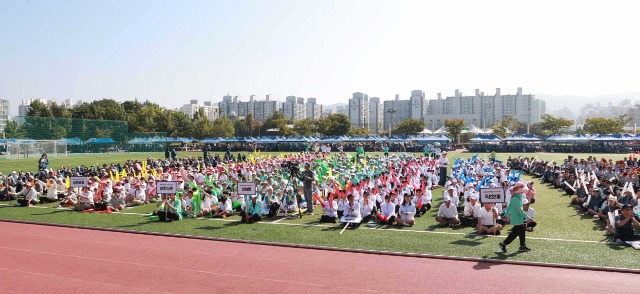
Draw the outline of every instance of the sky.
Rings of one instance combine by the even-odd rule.
[[[168,108],[177,108],[192,99],[220,101],[225,94],[242,96],[257,95],[260,100],[269,93],[282,101],[286,96],[315,97],[323,104],[346,103],[354,91],[389,100],[399,94],[402,99],[409,98],[411,90],[423,90],[431,100],[439,93],[450,97],[456,89],[471,95],[477,89],[492,95],[498,87],[503,94],[516,92],[517,87],[523,87],[524,93],[545,93],[559,95],[593,95],[640,92],[640,19],[636,14],[640,5],[630,1],[418,1],[347,0],[189,1],[0,0],[0,99],[9,99],[13,116],[21,99],[34,98],[89,100],[109,98],[121,101],[134,99],[149,100]]]

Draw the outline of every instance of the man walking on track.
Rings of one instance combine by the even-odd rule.
[[[506,253],[507,251],[506,246],[510,244],[517,237],[519,237],[520,245],[519,252],[527,252],[532,250],[526,246],[525,233],[525,227],[524,222],[530,219],[529,217],[523,209],[522,199],[526,189],[526,185],[522,182],[517,182],[513,188],[514,194],[507,208],[504,212],[504,217],[509,216],[510,223],[513,227],[509,235],[503,242],[499,243],[499,246],[502,253]]]

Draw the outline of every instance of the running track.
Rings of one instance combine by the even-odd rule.
[[[190,239],[0,222],[0,293],[150,293],[154,292],[175,293],[287,293],[444,293],[631,293],[640,288],[640,275],[631,274],[502,264],[339,252]]]

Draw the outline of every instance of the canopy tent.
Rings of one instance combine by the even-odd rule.
[[[429,130],[430,129],[426,128],[420,132],[417,133],[419,134],[433,134],[433,131]]]
[[[438,129],[432,132],[434,134],[446,134],[446,130],[444,126],[443,126]]]
[[[221,138],[217,137],[218,138],[211,138],[207,137],[209,138],[205,138],[199,141],[199,143],[204,144],[216,144],[220,143],[225,139]]]
[[[437,135],[439,136],[430,136],[418,138],[416,139],[417,143],[422,144],[436,143],[437,142],[443,144],[445,144],[451,141],[451,139],[446,136],[442,135]]]
[[[378,142],[382,140],[380,137],[374,136],[356,136],[345,139],[344,142]]]
[[[599,134],[599,135],[592,136],[591,141],[602,142],[614,142],[631,141],[635,141],[636,139],[635,137],[628,134]]]
[[[520,135],[511,135],[505,138],[504,137],[504,141],[511,142],[540,142],[543,140],[539,138],[532,134],[522,134]]]
[[[83,141],[79,138],[75,137],[77,138],[65,138],[58,140],[61,143],[63,143],[67,145],[82,145],[83,143]]]
[[[490,134],[494,132],[491,129],[483,130],[477,127],[473,124],[470,124],[469,129],[467,132],[469,133],[478,134]]]
[[[494,134],[490,134],[492,135],[478,135],[477,137],[470,139],[470,142],[475,143],[498,143],[502,142],[502,138]]]
[[[553,134],[543,139],[543,140],[547,142],[560,143],[581,143],[588,142],[590,141],[592,137],[590,136],[580,134],[576,135],[572,134]]]
[[[277,143],[284,139],[283,138],[275,136],[265,136],[256,138],[254,142],[257,144],[264,144]]]
[[[304,143],[313,142],[317,141],[317,139],[312,137],[302,136],[291,136],[281,140],[281,142],[292,143]]]
[[[349,139],[348,137],[340,136],[332,136],[330,137],[324,137],[319,139],[318,141],[321,143],[339,143],[343,142],[348,139]]]
[[[137,137],[133,139],[128,141],[127,143],[132,145],[141,144],[148,144],[153,143],[156,141],[151,138],[139,138]]]
[[[85,144],[93,145],[94,143],[95,145],[102,144],[116,144],[117,142],[110,138],[90,138],[89,140],[85,141]]]

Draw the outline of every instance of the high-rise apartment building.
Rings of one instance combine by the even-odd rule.
[[[306,108],[304,102],[304,98],[300,97],[291,96],[287,96],[285,101],[282,106],[282,111],[285,117],[293,120],[294,122],[306,118]]]
[[[4,133],[4,129],[5,129],[9,119],[9,101],[7,100],[0,99],[0,133]]]
[[[413,90],[408,100],[401,100],[399,95],[396,95],[395,100],[383,101],[384,107],[383,111],[384,119],[384,130],[395,129],[399,124],[408,119],[415,119],[424,120],[427,114],[428,104],[429,103],[426,99],[424,92],[421,90]]]
[[[199,112],[201,108],[204,113],[210,120],[216,120],[219,116],[219,112],[217,107],[215,107],[211,101],[206,101],[201,105],[197,99],[194,99],[189,101],[191,102],[182,106],[179,110],[181,112],[188,116],[189,118],[193,118],[195,113]]]
[[[366,94],[360,92],[352,93],[352,98],[349,99],[349,105],[347,109],[348,113],[348,116],[351,121],[352,128],[369,128],[370,121],[369,114],[370,116],[369,101],[369,96]]]

